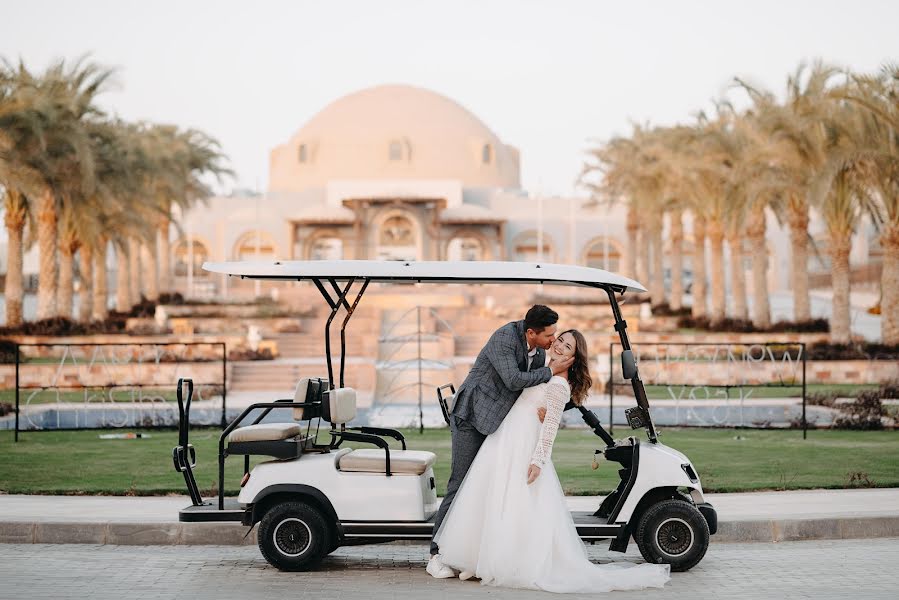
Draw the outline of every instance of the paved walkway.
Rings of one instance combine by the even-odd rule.
[[[255,529],[245,538],[246,528],[236,523],[181,523],[177,521],[178,511],[190,503],[185,496],[151,497],[50,496],[0,495],[0,543],[81,543],[146,545],[217,544],[255,544]],[[855,490],[816,490],[722,494],[708,494],[707,498],[716,508],[719,518],[719,532],[713,539],[717,542],[764,542],[798,540],[899,537],[899,488]],[[568,503],[571,510],[594,511],[600,503],[601,497],[568,497]]]
[[[424,572],[427,549],[421,546],[361,546],[338,549],[316,571],[304,573],[282,573],[269,566],[255,548],[212,546],[202,548],[71,545],[0,545],[0,599],[151,599],[188,598],[221,600],[256,598],[281,599],[311,597],[339,600],[350,598],[414,600],[421,598],[559,599],[564,597],[541,592],[485,587],[473,581],[435,580]],[[899,562],[899,539],[798,542],[775,544],[712,544],[704,560],[688,573],[675,573],[664,589],[613,593],[607,597],[618,600],[641,599],[727,598],[731,600],[799,598],[830,599],[896,598],[895,567]],[[641,561],[634,548],[625,555],[609,553],[601,545],[587,548],[593,562]],[[599,597],[566,595],[568,599]]]

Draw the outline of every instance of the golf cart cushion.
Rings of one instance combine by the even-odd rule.
[[[291,422],[292,423],[265,423],[241,427],[233,431],[228,437],[228,443],[234,443],[264,441],[277,441],[284,440],[295,437],[300,434],[301,428],[299,424]]]
[[[326,390],[328,385],[326,380],[321,378],[301,378],[297,384],[293,399],[294,403],[299,403],[322,402],[322,393]],[[321,407],[317,406],[311,407],[294,408],[293,416],[296,421],[302,421],[307,420],[321,416]]]
[[[339,458],[338,467],[341,471],[349,472],[386,473],[386,455],[383,449],[358,449],[344,454]],[[406,474],[421,475],[436,462],[436,457],[434,453],[426,451],[404,450],[390,450],[390,457],[391,473],[396,474]]]
[[[327,421],[334,424],[345,424],[352,420],[356,415],[356,391],[352,388],[347,387],[343,388],[337,388],[324,392],[322,404],[322,417]]]

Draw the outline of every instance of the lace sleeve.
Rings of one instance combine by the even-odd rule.
[[[545,393],[546,407],[547,411],[543,423],[538,441],[532,457],[531,464],[542,467],[551,455],[552,448],[558,429],[566,402],[570,399],[570,389],[567,381],[560,377],[554,376],[550,381]]]

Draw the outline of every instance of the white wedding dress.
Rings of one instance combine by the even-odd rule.
[[[550,455],[564,406],[570,395],[568,381],[555,375],[548,383],[525,389],[497,430],[486,438],[470,468],[436,536],[442,562],[458,570],[471,572],[481,579],[482,584],[556,592],[589,593],[662,587],[670,578],[668,565],[622,563],[596,564],[590,562],[584,545],[577,533]],[[527,485],[528,466],[533,463],[541,467],[541,473],[534,483]],[[548,408],[542,426],[536,414],[539,406]]]

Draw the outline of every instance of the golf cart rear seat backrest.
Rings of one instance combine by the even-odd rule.
[[[346,387],[333,389],[324,392],[322,399],[322,419],[336,425],[346,424],[356,417],[356,391],[352,388]]]
[[[296,403],[302,403],[323,402],[323,393],[328,389],[329,385],[326,379],[318,378],[301,378],[297,384],[293,400]],[[294,420],[299,421],[308,420],[322,416],[322,408],[317,406],[315,407],[306,407],[294,408],[293,413]]]

